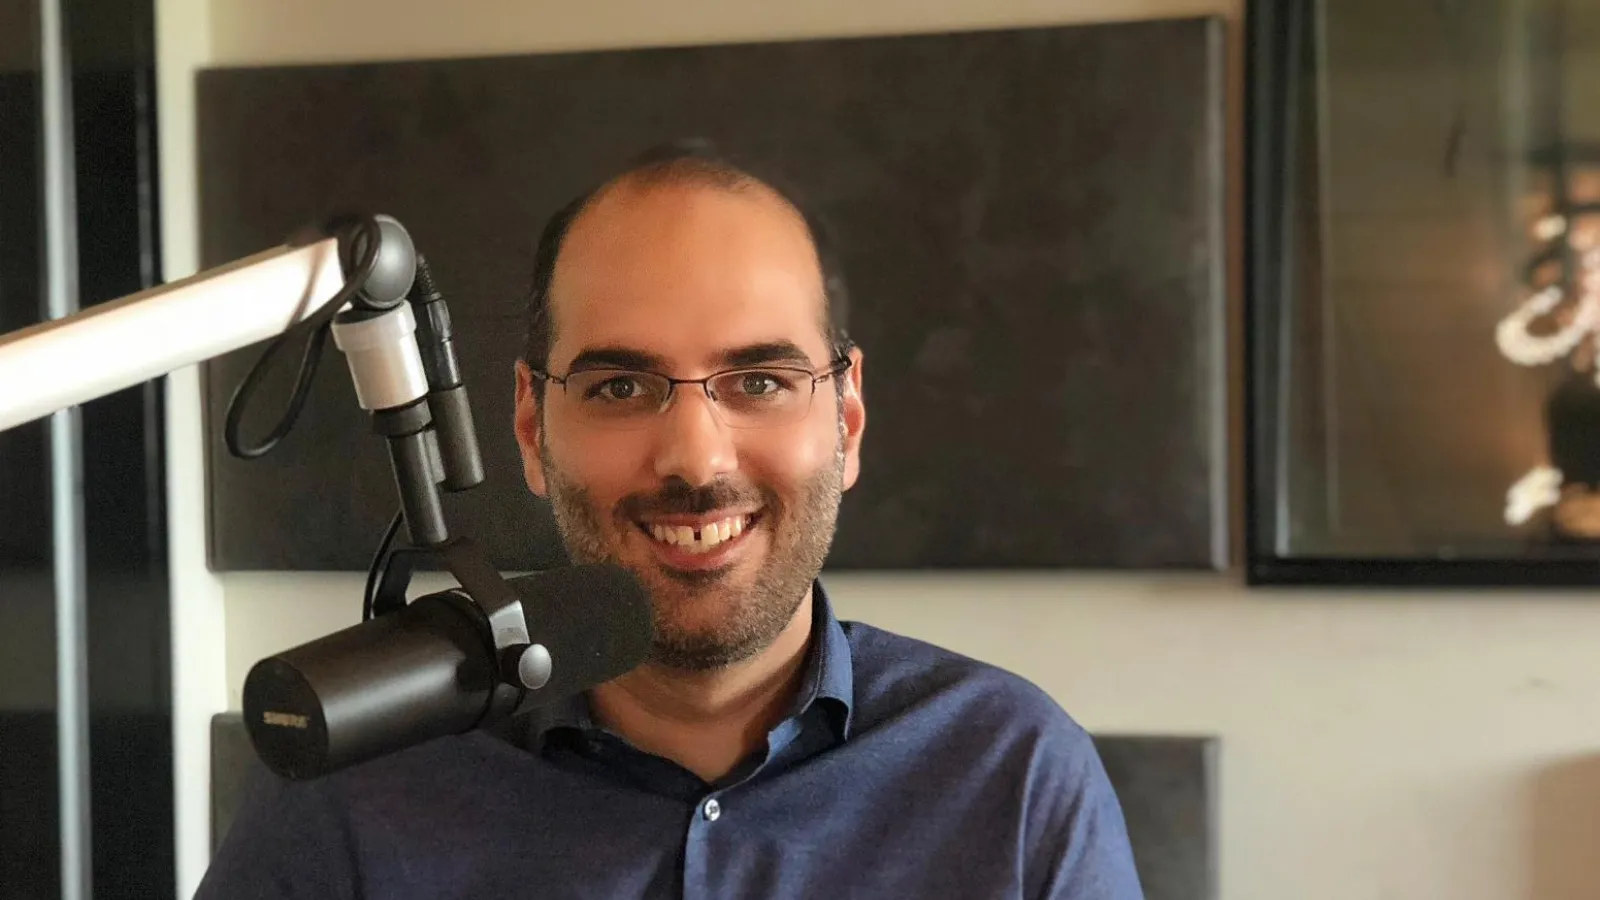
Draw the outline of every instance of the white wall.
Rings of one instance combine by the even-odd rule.
[[[206,566],[203,437],[198,371],[193,367],[170,374],[167,387],[168,493],[174,705],[175,846],[179,897],[192,896],[209,856],[209,720],[212,715],[227,708],[222,585]],[[198,267],[197,182],[193,79],[195,70],[210,63],[210,10],[207,0],[157,0],[155,29],[158,58],[157,93],[162,259],[162,276],[170,281],[193,274]]]
[[[1600,604],[1581,595],[1247,592],[1231,576],[964,576],[836,577],[829,582],[842,614],[931,640],[1011,668],[1038,682],[1096,732],[1204,733],[1222,738],[1221,885],[1228,900],[1356,900],[1447,896],[1456,900],[1563,900],[1600,894]],[[184,94],[191,68],[208,60],[225,64],[511,53],[539,50],[1048,23],[1214,11],[1230,16],[1237,65],[1239,8],[1235,0],[998,0],[819,0],[810,3],[620,0],[587,4],[504,2],[429,4],[413,0],[160,0],[165,20],[202,30],[199,42],[175,23],[163,31],[163,110],[184,120],[163,127],[164,198],[179,199],[166,209],[170,276],[193,260],[191,101]],[[236,574],[217,579],[196,568],[200,507],[189,497],[174,506],[174,542],[184,545],[176,655],[184,661],[178,682],[197,710],[217,706],[223,675],[209,641],[226,639],[226,691],[233,706],[245,668],[260,656],[356,621],[360,576]],[[172,428],[174,481],[197,486],[202,475],[192,382],[180,381]],[[191,838],[183,865],[185,894],[204,857]],[[197,772],[180,758],[180,776],[193,784]]]

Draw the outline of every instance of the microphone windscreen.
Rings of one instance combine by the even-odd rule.
[[[552,676],[549,683],[525,697],[524,706],[560,701],[630,671],[646,658],[654,640],[653,612],[645,587],[631,572],[613,564],[561,567],[506,580],[521,601],[530,640],[545,646],[552,656]]]

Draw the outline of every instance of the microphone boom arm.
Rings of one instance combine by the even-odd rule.
[[[0,431],[279,335],[302,323],[337,295],[346,282],[339,263],[339,239],[331,237],[303,245],[286,244],[176,281],[81,310],[75,314],[0,335]]]
[[[484,478],[470,413],[454,352],[448,310],[404,229],[390,217],[334,220],[368,226],[366,230],[330,227],[264,251],[184,278],[0,336],[0,431],[309,325],[330,313],[334,341],[346,356],[361,406],[372,414],[374,431],[386,436],[408,531],[418,548],[435,552],[487,617],[500,659],[500,677],[510,684],[534,691],[550,679],[550,655],[532,641],[516,596],[473,541],[451,537],[444,522],[438,487],[459,491],[478,485]],[[364,261],[361,283],[351,284],[346,268],[361,268]],[[327,308],[343,294],[348,298],[336,311]],[[441,416],[430,411],[429,399],[439,406]]]

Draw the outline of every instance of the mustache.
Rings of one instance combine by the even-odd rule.
[[[741,486],[726,480],[718,480],[706,485],[694,486],[679,478],[667,479],[659,491],[651,494],[634,494],[623,499],[620,504],[621,511],[630,518],[637,519],[653,515],[677,514],[703,515],[727,508],[766,505],[768,500],[761,491],[752,486]]]

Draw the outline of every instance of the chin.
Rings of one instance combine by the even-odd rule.
[[[719,625],[739,616],[742,608],[755,589],[753,576],[745,577],[735,568],[688,572],[666,569],[648,562],[640,575],[650,595],[658,621],[671,624],[679,629],[697,633],[714,631]]]
[[[659,616],[669,617],[686,625],[713,625],[735,614],[741,599],[749,595],[752,589],[750,585],[736,583],[729,572],[686,573],[657,570],[644,579]]]

